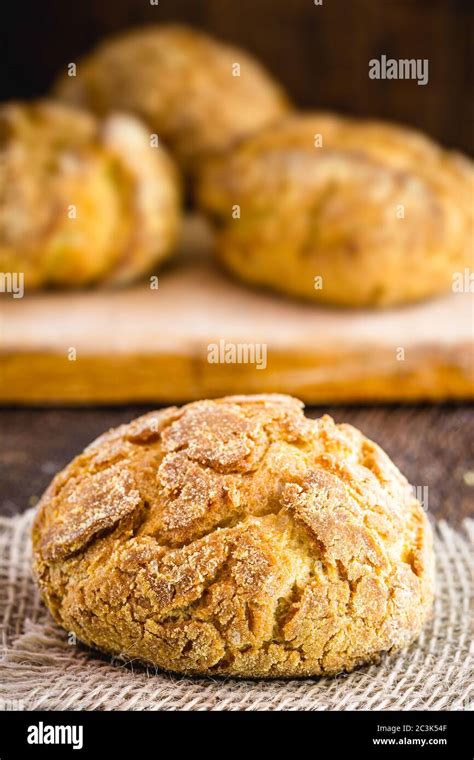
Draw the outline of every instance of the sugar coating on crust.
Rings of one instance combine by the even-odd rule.
[[[384,452],[350,425],[336,424],[328,415],[316,420],[305,418],[301,402],[285,395],[226,397],[149,413],[100,437],[55,477],[40,503],[33,531],[34,571],[44,599],[57,622],[84,642],[109,653],[137,659],[175,672],[262,677],[331,674],[348,670],[405,647],[417,637],[431,609],[433,594],[433,559],[430,526],[408,483]]]

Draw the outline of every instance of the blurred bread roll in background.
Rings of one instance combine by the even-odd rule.
[[[148,133],[136,119],[126,115],[112,115],[101,122],[88,113],[49,100],[30,103],[10,103],[0,107],[0,270],[5,271],[20,271],[24,273],[26,287],[57,286],[80,286],[95,282],[122,283],[135,279],[169,255],[177,235],[180,216],[180,197],[177,174],[171,160],[161,148],[151,147]]]
[[[136,29],[106,41],[77,64],[77,76],[62,75],[55,88],[55,95],[60,99],[88,108],[101,116],[118,109],[131,112],[142,118],[148,126],[169,148],[186,171],[195,171],[208,156],[226,149],[237,140],[259,129],[283,115],[289,108],[287,100],[281,89],[259,63],[247,52],[215,40],[206,34],[180,25],[162,25]]]
[[[472,234],[473,166],[467,158],[445,150],[417,132],[386,123],[345,118],[323,113],[293,115],[246,140],[224,157],[213,161],[203,176],[198,193],[202,207],[210,213],[218,228],[218,256],[231,271],[247,282],[316,301],[348,306],[386,306],[425,298],[451,288],[453,273],[472,264]]]

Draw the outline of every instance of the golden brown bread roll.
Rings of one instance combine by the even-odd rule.
[[[62,75],[55,88],[56,97],[86,107],[101,115],[117,109],[131,112],[141,117],[169,148],[186,171],[194,170],[210,155],[229,147],[233,142],[282,116],[288,109],[288,103],[281,89],[251,55],[238,48],[217,41],[204,33],[179,25],[161,25],[136,29],[106,41],[77,65],[76,76]],[[240,65],[240,76],[234,76],[239,71],[234,64]]]
[[[24,272],[26,289],[48,285],[79,286],[94,282],[122,283],[134,279],[168,256],[176,238],[180,216],[178,178],[174,167],[163,149],[151,147],[149,135],[138,121],[128,115],[112,115],[100,123],[93,115],[49,100],[30,103],[10,103],[0,107],[0,271]]]
[[[473,169],[470,160],[446,151],[418,133],[392,125],[316,113],[291,117],[245,141],[221,160],[215,161],[205,174],[199,192],[202,206],[214,217],[219,229],[218,256],[232,272],[249,283],[271,287],[281,292],[322,302],[351,306],[385,306],[424,298],[451,288],[453,274],[473,265]]]
[[[407,481],[381,449],[349,424],[335,424],[331,418],[306,419],[298,399],[277,395],[230,397],[152,412],[101,436],[56,477],[42,498],[33,531],[34,570],[45,601],[57,622],[84,642],[106,652],[155,664],[161,668],[184,673],[262,677],[332,674],[349,670],[407,646],[417,637],[431,610],[433,595],[433,560],[431,528]]]

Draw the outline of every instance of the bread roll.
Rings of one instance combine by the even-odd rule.
[[[407,647],[419,634],[431,610],[433,595],[433,561],[431,527],[406,480],[382,450],[349,424],[336,424],[329,416],[307,420],[297,399],[278,395],[230,397],[152,412],[101,436],[56,476],[40,502],[33,532],[35,574],[45,601],[57,623],[89,645],[111,654],[137,659],[179,673],[252,677],[303,676],[340,673]]]
[[[176,170],[163,149],[151,147],[149,134],[138,121],[127,115],[112,115],[101,122],[88,113],[49,100],[30,103],[10,103],[0,107],[0,271],[24,272],[26,289],[47,286],[80,286],[95,282],[122,283],[135,279],[168,256],[175,242],[180,218],[180,195]]]
[[[54,90],[57,97],[90,109],[101,116],[117,109],[131,112],[142,118],[148,126],[170,149],[185,171],[194,173],[209,156],[225,149],[244,136],[257,130],[283,115],[288,109],[288,102],[281,89],[254,58],[243,50],[220,42],[204,33],[180,25],[161,25],[135,29],[108,40],[78,63],[76,76],[62,75]]]
[[[468,159],[445,150],[418,133],[389,124],[316,113],[291,117],[245,141],[205,172],[199,192],[201,204],[215,220],[219,232],[218,256],[231,272],[248,283],[265,286],[287,294],[329,304],[348,306],[387,306],[422,299],[450,289],[454,273],[473,266],[473,166]]]

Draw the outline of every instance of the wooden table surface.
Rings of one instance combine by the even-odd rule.
[[[428,486],[428,511],[434,518],[445,518],[457,526],[463,518],[474,514],[474,405],[451,404],[447,405],[355,407],[345,406],[306,409],[309,416],[317,416],[327,411],[338,421],[346,421],[355,425],[384,448],[414,486]],[[104,430],[130,420],[148,411],[148,407],[124,406],[102,408],[50,409],[8,408],[0,409],[0,514],[9,515],[23,511],[35,503],[55,473]]]

